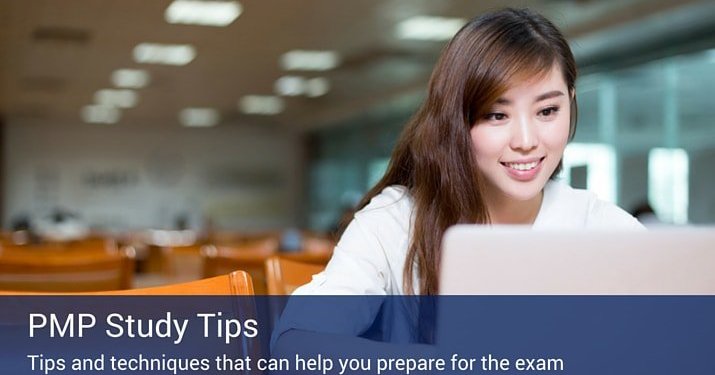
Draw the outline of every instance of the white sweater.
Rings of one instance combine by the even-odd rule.
[[[371,200],[369,204],[357,213],[338,243],[333,255],[324,272],[314,275],[311,282],[297,289],[294,294],[323,295],[404,295],[402,283],[404,266],[408,249],[414,202],[404,186],[392,186],[385,189]],[[583,190],[574,189],[563,183],[551,180],[545,187],[542,204],[533,226],[534,229],[553,228],[588,228],[643,229],[642,225],[628,213],[613,204],[601,200],[593,193]]]

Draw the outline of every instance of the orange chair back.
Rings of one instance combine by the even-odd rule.
[[[203,276],[202,271],[202,245],[197,244],[193,245],[157,247],[159,246],[149,246],[151,260],[156,262],[153,271],[159,274],[171,283],[178,283],[202,279]],[[217,276],[218,274],[211,276]]]
[[[253,281],[254,290],[255,294],[262,295],[267,293],[266,285],[264,264],[266,259],[270,257],[275,252],[271,249],[255,248],[242,249],[242,248],[208,246],[202,251],[204,277],[209,277],[237,270],[244,270],[250,275]]]
[[[235,271],[228,274],[211,278],[182,283],[166,285],[154,287],[124,290],[103,291],[76,293],[56,293],[34,292],[10,291],[0,291],[0,295],[52,295],[56,294],[75,295],[79,294],[84,295],[119,295],[130,296],[153,295],[157,296],[172,295],[254,295],[251,277],[245,271]]]
[[[112,292],[106,294],[123,295],[253,295],[254,291],[252,281],[250,275],[243,271],[235,271],[224,275],[183,283],[161,286]]]
[[[267,287],[269,295],[289,295],[298,287],[309,282],[312,276],[324,270],[325,264],[316,264],[297,261],[280,257],[271,257],[265,262],[266,271]]]
[[[7,290],[55,292],[81,292],[106,290],[129,289],[132,285],[134,262],[134,251],[132,247],[125,248],[120,251],[107,251],[103,249],[90,249],[82,248],[76,249],[39,246],[4,246],[0,252],[0,289]]]

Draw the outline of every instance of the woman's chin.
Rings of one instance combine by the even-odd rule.
[[[522,182],[510,184],[502,189],[502,193],[506,196],[515,201],[523,202],[527,202],[540,197],[540,195],[545,185],[545,182],[535,180],[524,183]]]

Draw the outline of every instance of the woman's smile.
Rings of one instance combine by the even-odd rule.
[[[521,160],[509,162],[499,162],[505,169],[508,175],[512,178],[519,181],[529,181],[535,178],[541,170],[542,163],[545,157],[540,157],[536,158],[522,159]]]

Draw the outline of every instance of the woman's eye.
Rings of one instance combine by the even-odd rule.
[[[486,120],[490,120],[501,121],[505,119],[506,119],[506,115],[503,113],[490,113],[485,116],[485,117]]]
[[[559,110],[559,108],[554,106],[555,107],[550,107],[543,109],[540,112],[539,110],[539,115],[545,117],[550,117],[555,115]]]

